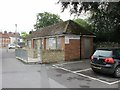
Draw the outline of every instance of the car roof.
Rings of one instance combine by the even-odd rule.
[[[8,44],[11,45],[16,45],[14,44]]]
[[[120,50],[120,47],[103,47],[102,48],[98,48],[95,50]]]

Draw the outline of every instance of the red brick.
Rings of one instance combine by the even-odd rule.
[[[77,40],[73,39],[69,41],[69,44],[65,44],[65,60],[71,60],[76,59],[80,59],[80,40],[76,39]]]

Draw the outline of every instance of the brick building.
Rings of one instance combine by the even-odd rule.
[[[42,56],[45,60],[47,56],[49,60],[52,59],[50,60],[56,59],[57,61],[60,57],[60,60],[73,60],[86,58],[90,58],[90,57],[93,52],[93,40],[94,34],[88,31],[76,23],[71,20],[67,20],[69,21],[62,22],[57,24],[42,28],[41,30],[34,31],[27,39],[27,43],[29,47],[29,48],[33,48],[37,50],[42,50],[44,52]]]
[[[19,38],[20,36],[20,34],[18,33],[16,33],[4,31],[4,33],[0,32],[0,47],[5,47],[9,46],[7,45],[11,43],[12,45],[15,41],[16,37]]]
[[[10,39],[8,35],[5,33],[0,32],[0,47],[5,47],[10,43]]]

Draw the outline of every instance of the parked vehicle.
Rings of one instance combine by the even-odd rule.
[[[18,45],[20,48],[25,47],[26,46],[24,42],[19,42]]]
[[[116,77],[120,77],[120,48],[106,48],[102,49],[97,49],[94,53],[91,58],[91,67],[94,72],[99,72],[108,74],[112,74]]]
[[[15,44],[8,44],[8,48],[11,49],[15,49]]]
[[[19,45],[16,45],[16,48],[23,48]]]

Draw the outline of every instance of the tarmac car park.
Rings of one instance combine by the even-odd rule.
[[[91,68],[90,64],[90,60],[86,59],[88,60],[76,61],[64,63],[56,64],[53,65],[54,70],[54,74],[53,72],[49,72],[53,74],[53,75],[52,79],[53,78],[59,82],[59,83],[64,84],[70,88],[80,88],[78,87],[85,88],[120,88],[120,78],[116,78],[112,76],[114,75],[109,75],[105,74],[95,73]],[[73,82],[70,82],[66,83],[64,83],[68,81],[66,80],[69,80]],[[73,86],[70,84],[71,83],[73,84]],[[76,80],[74,81],[71,80]],[[55,74],[56,72],[56,76]],[[77,82],[79,83],[76,83]],[[80,85],[77,85],[78,84]]]

